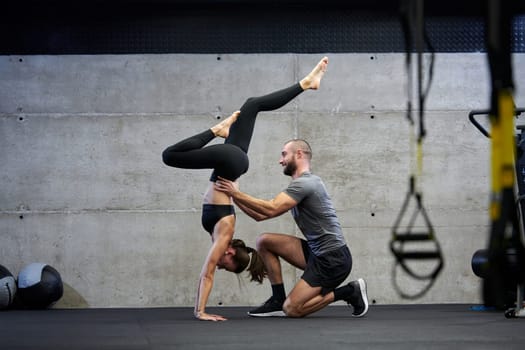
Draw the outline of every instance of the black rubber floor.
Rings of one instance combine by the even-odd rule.
[[[304,319],[272,318],[250,318],[246,313],[250,308],[239,307],[209,308],[208,312],[214,312],[228,317],[229,321],[213,323],[193,319],[192,308],[103,309],[54,309],[38,311],[9,310],[0,312],[0,350],[29,349],[33,350],[44,349],[226,349],[322,349],[405,349],[525,349],[525,319],[506,319],[500,311],[476,311],[469,305],[448,304],[444,305],[407,305],[371,306],[367,316],[359,319],[352,318],[350,309],[344,306],[331,306]]]

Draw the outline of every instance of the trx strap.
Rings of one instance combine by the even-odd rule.
[[[399,295],[404,298],[411,299],[421,297],[430,289],[443,267],[444,261],[439,243],[436,239],[434,229],[423,205],[422,193],[418,187],[418,177],[422,175],[423,155],[423,140],[426,134],[424,126],[424,101],[431,83],[434,58],[434,51],[423,28],[423,6],[422,1],[405,0],[402,10],[402,24],[405,35],[406,50],[407,86],[408,99],[407,108],[407,117],[410,127],[410,147],[412,172],[409,178],[409,189],[397,218],[392,228],[392,238],[390,242],[390,249],[394,256],[396,262],[393,268],[393,284]],[[412,72],[411,55],[412,47],[411,26],[415,22],[416,43],[418,62],[419,133],[416,141],[414,126],[414,121],[412,117]],[[398,266],[414,279],[428,281],[420,291],[410,294],[401,290],[397,281],[397,274]],[[423,93],[422,72],[422,62],[423,40],[425,40],[431,51],[431,60],[429,70],[429,76],[426,89]],[[435,261],[435,267],[429,272],[416,271],[407,261],[418,261],[416,260]],[[411,206],[415,207],[412,214],[408,214]],[[421,218],[419,226],[416,221],[419,217]],[[415,150],[416,165],[413,160]],[[425,245],[425,250],[421,249],[420,245]],[[417,149],[413,150],[416,143]]]
[[[487,51],[491,76],[491,112],[490,116],[491,128],[491,193],[490,214],[491,224],[488,248],[488,271],[487,276],[483,281],[483,295],[485,303],[501,306],[505,305],[505,287],[512,279],[509,269],[509,264],[506,258],[507,244],[509,234],[518,230],[518,224],[514,190],[515,170],[514,108],[513,95],[514,87],[512,75],[510,29],[512,24],[512,12],[511,1],[488,0],[487,29]]]
[[[510,286],[525,283],[525,246],[521,239],[524,235],[524,210],[525,192],[524,135],[525,126],[516,126],[521,132],[515,138],[510,135],[506,137],[514,139],[517,144],[507,145],[508,149],[504,151],[501,148],[503,143],[500,136],[501,131],[495,116],[491,110],[472,110],[469,114],[469,120],[482,134],[492,140],[495,136],[497,148],[493,143],[493,170],[496,174],[493,178],[495,189],[502,188],[503,174],[498,175],[498,170],[502,172],[508,168],[502,166],[503,153],[514,155],[515,160],[514,185],[514,208],[511,203],[512,195],[506,190],[501,196],[493,195],[491,199],[502,203],[498,204],[491,203],[490,218],[506,216],[506,224],[492,225],[491,230],[499,229],[504,232],[490,231],[497,235],[495,239],[492,235],[490,243],[497,254],[486,249],[483,276],[479,276],[485,279],[489,278],[488,282],[484,282],[484,301],[486,305],[502,307],[508,302],[508,291]],[[491,118],[491,130],[490,134],[476,119],[475,115],[485,115]],[[525,108],[514,108],[514,115],[516,119],[520,114],[525,113]],[[516,301],[516,307],[521,313],[521,302]],[[493,132],[497,132],[493,138]],[[505,182],[511,180],[506,178]]]

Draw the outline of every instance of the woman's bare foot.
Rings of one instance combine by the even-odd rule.
[[[235,111],[237,112],[232,113],[232,115],[218,124],[212,127],[211,130],[216,137],[219,136],[217,137],[227,138],[229,134],[229,130],[231,125],[235,122],[240,114],[240,111]]]
[[[326,71],[328,63],[328,57],[324,56],[319,62],[313,70],[304,78],[300,82],[301,87],[305,90],[310,89],[317,90],[320,86],[320,82],[323,76]]]

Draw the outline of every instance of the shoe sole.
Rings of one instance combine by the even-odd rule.
[[[364,310],[360,314],[354,315],[356,314],[352,314],[352,316],[357,318],[362,317],[368,312],[368,301],[366,287],[366,282],[361,278],[356,281],[359,283],[360,288],[361,296],[364,302],[365,306]]]
[[[282,311],[271,311],[273,312],[261,313],[253,314],[249,312],[248,313],[249,316],[254,317],[286,317],[286,314]]]

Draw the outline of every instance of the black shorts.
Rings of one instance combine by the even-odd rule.
[[[307,265],[301,278],[307,282],[312,287],[322,287],[321,294],[324,295],[332,291],[336,288],[347,278],[351,271],[352,267],[352,259],[351,254],[347,246],[344,246],[338,249],[326,253],[321,256],[316,256],[310,249],[306,241],[301,239],[303,251]]]

